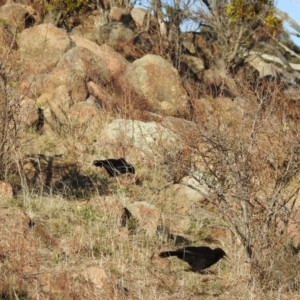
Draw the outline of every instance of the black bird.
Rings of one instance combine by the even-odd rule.
[[[172,251],[160,252],[159,257],[163,258],[171,256],[176,256],[180,259],[186,262],[191,266],[192,270],[196,272],[200,272],[205,269],[210,267],[224,257],[227,254],[220,248],[212,249],[208,247],[203,246],[199,247],[187,247]]]
[[[123,158],[119,158],[121,159],[112,159],[100,160],[96,160],[92,163],[96,166],[99,167],[104,167],[108,173],[110,177],[113,177],[121,175],[119,174],[130,173],[135,174],[135,170],[133,166],[131,164],[127,163],[125,159]]]

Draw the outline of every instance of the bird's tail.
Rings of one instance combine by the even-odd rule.
[[[171,256],[177,256],[178,252],[177,254],[177,251],[168,251],[164,252],[161,252],[159,255],[159,257],[164,258]]]
[[[94,162],[93,160],[93,165],[95,165],[95,166],[99,167],[103,166],[103,164],[101,160],[95,160]]]

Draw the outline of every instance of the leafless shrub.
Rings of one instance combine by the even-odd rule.
[[[176,149],[172,149],[168,148],[170,149],[164,149],[163,152],[163,158],[164,162],[167,167],[167,171],[171,178],[172,182],[176,183],[180,182],[183,178],[189,174],[191,169],[191,152],[189,148]]]
[[[238,83],[242,88],[240,98],[233,101],[219,99],[211,100],[212,111],[205,118],[204,124],[198,119],[198,131],[191,135],[187,135],[187,142],[193,153],[193,170],[192,175],[195,180],[209,187],[211,191],[210,195],[205,195],[216,211],[221,215],[223,220],[241,243],[251,264],[253,275],[257,275],[260,282],[267,288],[265,279],[276,276],[276,268],[272,262],[275,256],[280,257],[280,261],[296,261],[292,254],[284,248],[282,240],[292,239],[287,234],[292,215],[299,207],[299,180],[300,148],[299,121],[292,117],[297,107],[290,107],[289,100],[283,97],[278,86],[259,85],[254,88],[241,77]],[[277,288],[281,283],[280,279],[272,281],[272,288]],[[294,284],[294,280],[285,283],[289,289]],[[292,276],[299,279],[300,274],[297,270]],[[282,266],[282,270],[288,271],[284,276],[289,276],[288,269]]]
[[[15,59],[13,55],[13,42],[12,47],[5,53],[1,55],[0,61],[0,180],[7,180],[12,170],[12,164],[14,160],[14,153],[20,146],[20,136],[19,134],[21,129],[19,120],[20,116],[20,105],[22,98],[17,92],[18,79],[20,78],[20,74],[16,67]]]

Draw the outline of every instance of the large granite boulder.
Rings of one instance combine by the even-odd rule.
[[[71,41],[66,32],[56,27],[51,24],[47,23],[36,26],[23,30],[20,35],[18,40],[20,57],[22,62],[22,65],[25,70],[27,74],[31,74],[46,73],[52,70],[55,66],[63,54],[69,49],[71,45]]]
[[[127,66],[124,75],[124,81],[128,83],[128,84],[138,96],[146,100],[155,112],[162,112],[168,115],[174,115],[187,113],[188,107],[188,100],[184,90],[181,84],[179,75],[176,69],[166,60],[159,56],[148,54]]]

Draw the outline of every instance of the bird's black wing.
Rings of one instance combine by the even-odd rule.
[[[185,261],[191,266],[194,271],[200,271],[211,266],[212,265],[217,261],[214,252],[211,248],[204,246],[200,246],[202,247],[186,247],[182,249],[177,250],[178,254],[177,257]]]
[[[116,176],[118,171],[113,167],[114,160],[110,159],[106,159],[108,160],[96,160],[92,163],[96,166],[99,167],[104,167],[105,169],[108,173],[110,177],[112,177]]]
[[[197,247],[190,246],[180,249],[176,250],[179,251],[186,252],[192,254],[200,256],[201,255],[207,256],[208,255],[213,254],[213,250],[209,247],[203,246]]]

